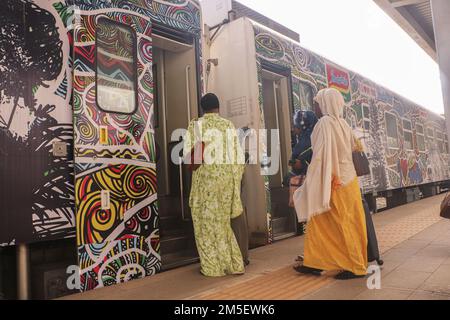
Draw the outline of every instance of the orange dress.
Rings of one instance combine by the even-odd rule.
[[[304,265],[308,267],[319,269],[327,271],[334,270],[341,270],[350,271],[357,275],[366,275],[366,271],[368,266],[367,257],[367,239],[365,215],[361,200],[361,195],[357,177],[352,182],[345,186],[341,186],[337,183],[333,183],[330,205],[332,210],[313,217],[307,224],[304,253]]]

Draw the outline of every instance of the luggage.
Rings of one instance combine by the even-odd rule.
[[[365,153],[356,151],[352,153],[352,157],[356,173],[358,177],[360,177],[371,174],[370,173],[370,166],[369,161]]]
[[[244,208],[244,212],[238,217],[231,220],[232,229],[238,243],[245,265],[249,265],[249,238],[248,231],[247,214]]]
[[[367,233],[368,243],[367,253],[368,255],[368,261],[369,263],[375,261],[380,265],[380,266],[384,264],[383,260],[380,259],[380,255],[379,251],[377,238],[372,218],[369,208],[369,207],[365,199],[363,197],[363,205],[365,214],[366,222]]]
[[[450,219],[450,193],[448,193],[444,199],[441,204],[440,216],[443,218]]]

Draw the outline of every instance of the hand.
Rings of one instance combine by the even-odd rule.
[[[300,170],[302,166],[302,164],[300,160],[295,160],[295,163],[294,161],[290,161],[289,164],[292,168],[296,170]]]

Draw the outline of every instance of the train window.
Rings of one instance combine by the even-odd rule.
[[[314,110],[313,105],[313,101],[315,94],[315,92],[312,86],[304,82],[300,82],[300,106],[302,110]]]
[[[363,114],[364,118],[369,119],[370,119],[370,113],[369,109],[370,110],[368,105],[363,105]]]
[[[411,132],[404,132],[404,136],[405,148],[408,150],[413,150],[413,136]]]
[[[424,130],[422,125],[418,124],[416,124],[416,130],[417,134],[422,134],[422,135],[424,134]]]
[[[426,151],[425,141],[424,132],[423,126],[419,124],[416,124],[416,136],[417,146],[420,152],[422,152]]]
[[[126,25],[104,18],[99,19],[96,31],[96,52],[97,70],[96,74],[97,104],[100,109],[106,112],[126,114],[133,114],[137,107],[136,51],[136,35],[133,29]]]
[[[353,105],[352,107],[356,114],[358,119],[359,120],[363,119],[363,115],[362,106],[358,104]]]
[[[410,131],[412,130],[412,126],[411,121],[407,120],[403,120],[403,124],[404,130],[408,130]]]
[[[449,151],[449,143],[447,134],[445,134],[444,137],[444,149],[445,153],[447,153],[448,155]]]
[[[393,114],[385,112],[385,118],[387,135],[387,139],[388,147],[393,148],[399,148],[398,133],[398,128],[397,117]]]
[[[424,152],[426,151],[425,140],[423,135],[418,135],[417,138],[417,145],[420,152]]]
[[[363,125],[365,130],[368,131],[370,130],[370,117],[369,106],[364,104],[362,108],[363,118]]]
[[[437,145],[441,153],[445,153],[444,140],[444,136],[442,132],[436,130],[436,133]]]
[[[403,120],[404,139],[404,143],[405,149],[409,150],[413,150],[414,148],[413,142],[412,125],[411,121],[407,120]]]

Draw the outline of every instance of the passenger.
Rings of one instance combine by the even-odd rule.
[[[213,277],[219,277],[231,274],[244,274],[244,264],[242,255],[235,236],[231,227],[231,220],[240,216],[243,212],[243,208],[240,195],[241,191],[241,182],[245,164],[243,153],[239,145],[236,131],[234,125],[229,121],[219,116],[219,99],[213,94],[209,93],[201,99],[201,106],[205,114],[202,118],[191,122],[188,129],[188,137],[185,141],[184,150],[192,152],[193,147],[202,141],[205,145],[205,161],[193,173],[190,200],[195,237],[201,265],[201,273],[206,276]],[[208,149],[212,142],[208,140],[210,132],[212,138],[217,137],[216,133],[220,134],[219,142],[223,145],[222,154],[217,150],[221,148],[212,148],[211,155],[218,161],[207,161]],[[232,135],[233,143],[227,143],[227,133]],[[226,155],[235,160],[224,163]]]
[[[290,163],[292,170],[285,179],[284,185],[288,186],[290,178],[298,176],[302,176],[306,175],[307,170],[312,158],[311,137],[312,132],[318,120],[316,115],[311,111],[297,111],[294,116],[293,123],[293,132],[292,155]]]
[[[290,163],[292,167],[292,171],[288,175],[286,184],[290,186],[289,206],[294,208],[293,196],[294,192],[301,186],[305,179],[305,177],[313,155],[311,144],[311,135],[318,121],[317,117],[313,111],[297,111],[294,116],[293,121],[294,138],[292,157]],[[299,230],[305,231],[304,223],[299,223]],[[301,262],[303,260],[303,256],[299,255],[295,261]],[[294,266],[298,267],[299,263]]]
[[[308,221],[305,242],[303,266],[296,268],[298,272],[308,274],[320,275],[322,271],[342,270],[335,278],[342,280],[364,277],[368,266],[367,257],[367,240],[366,225],[361,194],[352,158],[352,152],[357,146],[351,129],[343,118],[343,108],[345,103],[340,92],[335,89],[324,89],[319,92],[315,99],[316,112],[320,119],[313,132],[312,137],[313,156],[305,182],[294,195],[295,206],[299,221]]]
[[[313,130],[318,121],[318,119],[314,112],[310,111],[301,111],[296,113],[294,117],[294,131],[298,139],[296,144],[293,149],[292,160],[295,164],[293,167],[293,172],[297,175],[306,175],[308,167],[310,163],[312,158],[311,137]]]

